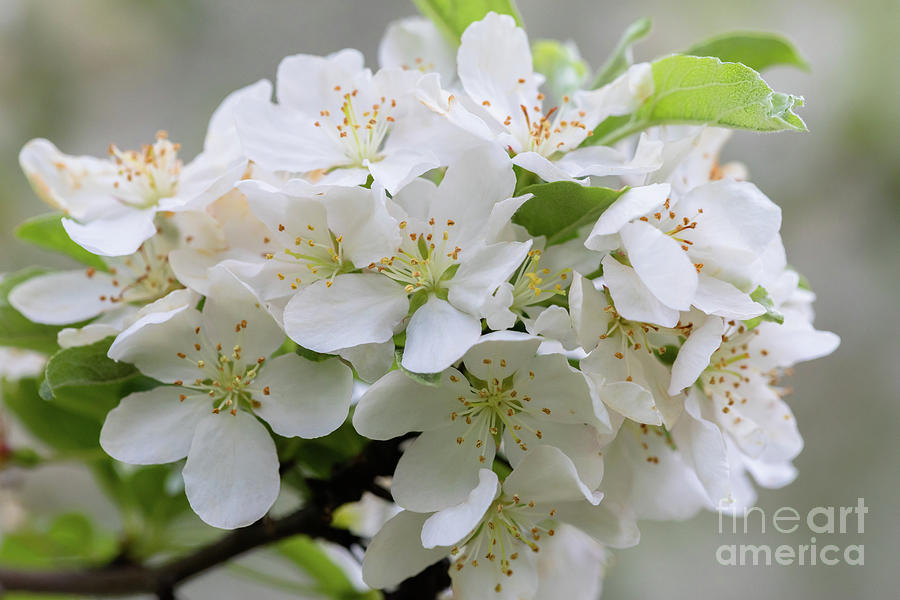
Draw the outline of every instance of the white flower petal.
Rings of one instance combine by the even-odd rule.
[[[220,265],[210,270],[208,292],[202,315],[202,329],[209,343],[214,346],[221,344],[226,352],[236,346],[240,346],[240,352],[245,362],[254,362],[261,357],[267,357],[284,343],[284,333],[278,324],[248,287],[237,279],[235,275]]]
[[[420,69],[437,72],[445,83],[449,84],[456,77],[455,50],[430,19],[423,17],[410,17],[390,23],[379,45],[378,52],[379,64],[384,68]]]
[[[555,447],[543,445],[529,450],[524,458],[503,483],[504,494],[517,495],[525,502],[546,503],[569,501],[583,501],[595,505],[602,499],[602,494],[592,491],[580,481],[574,464],[562,451]]]
[[[142,317],[119,335],[108,350],[108,357],[133,364],[144,374],[164,382],[171,383],[180,380],[190,382],[203,375],[203,370],[198,368],[197,361],[203,360],[212,365],[217,357],[203,344],[198,352],[193,345],[195,336],[194,332],[201,324],[201,313],[191,306],[182,306],[169,311],[150,313]]]
[[[570,315],[578,343],[587,351],[592,350],[599,342],[602,336],[608,332],[611,315],[605,310],[609,304],[604,293],[596,289],[592,281],[585,278],[579,273],[575,272],[568,294]]]
[[[254,410],[255,414],[268,422],[275,433],[287,437],[316,438],[330,433],[339,427],[347,417],[353,391],[353,377],[351,369],[336,358],[314,363],[295,354],[285,354],[265,363],[260,370],[260,374],[253,382],[253,388],[269,390],[267,394],[254,393],[253,398],[261,403]]]
[[[593,249],[592,240],[595,236],[600,236],[616,234],[628,223],[646,214],[654,208],[662,205],[670,194],[671,186],[664,183],[631,188],[604,211],[595,224],[585,244],[588,248]]]
[[[18,285],[9,293],[8,300],[13,307],[33,322],[54,325],[68,324],[86,320],[118,307],[111,299],[118,297],[122,290],[113,284],[113,277],[107,273],[82,269],[35,276]]]
[[[364,382],[373,383],[391,370],[395,357],[393,340],[380,343],[363,344],[350,348],[342,349],[338,353],[341,357],[351,363],[359,378]]]
[[[534,358],[541,343],[540,338],[519,332],[508,331],[490,333],[480,337],[477,342],[466,353],[463,359],[467,370],[478,378],[486,381],[496,378],[502,380],[522,369]]]
[[[383,589],[392,587],[419,572],[448,555],[448,548],[439,548],[426,549],[422,546],[420,537],[423,524],[430,515],[406,511],[402,511],[389,520],[375,536],[368,546],[362,565],[362,575],[365,582],[374,589]]]
[[[556,162],[552,162],[547,158],[536,152],[530,151],[516,154],[512,159],[513,164],[533,173],[546,182],[567,181],[573,181],[587,185],[590,181],[578,181],[573,173],[579,171],[578,164],[565,163],[561,160]],[[617,152],[610,148],[603,147],[606,150]]]
[[[399,370],[392,371],[374,383],[360,398],[353,415],[353,424],[357,431],[365,437],[378,440],[391,439],[412,431],[425,431],[450,424],[450,414],[460,406],[457,398],[469,388],[464,376],[455,369],[449,369],[441,376],[441,386],[430,387],[416,381]]]
[[[516,437],[525,442],[528,450],[523,451],[512,436],[512,432],[507,428],[504,434],[504,452],[515,469],[531,449],[543,445],[552,446],[562,451],[575,465],[580,480],[590,489],[594,489],[600,484],[604,469],[602,454],[603,445],[599,433],[595,427],[589,425],[573,424],[562,424],[538,420],[534,417],[521,416],[517,419],[521,424],[530,426],[534,430],[539,430],[542,434],[540,439],[524,429],[516,433]]]
[[[534,567],[534,555],[530,551],[522,553],[514,565],[512,575],[506,575],[493,561],[479,560],[477,566],[472,566],[471,561],[461,569],[451,568],[450,575],[452,580],[453,598],[457,600],[485,600],[489,598],[493,600],[529,600],[533,599],[538,580],[538,574]]]
[[[502,242],[486,246],[465,257],[449,285],[449,301],[456,307],[471,314],[480,314],[482,308],[488,299],[500,285],[508,280],[525,259],[531,247],[531,241],[526,242]]]
[[[531,52],[526,34],[510,16],[489,13],[481,21],[473,22],[462,35],[457,58],[459,80],[471,99],[480,106],[486,100],[485,110],[498,122],[503,122],[509,115],[517,124],[524,120],[520,107],[524,102],[530,107],[537,95],[537,81],[532,70]]]
[[[152,209],[130,209],[115,216],[91,220],[83,224],[68,218],[62,220],[63,227],[72,240],[90,252],[102,256],[125,256],[135,253],[142,244],[156,233],[154,221],[156,210]]]
[[[662,416],[650,392],[637,383],[625,381],[616,381],[618,382],[607,383],[600,387],[598,394],[600,398],[606,405],[625,417],[637,422],[657,426],[664,424]]]
[[[406,344],[403,354],[402,365],[405,369],[417,373],[437,373],[449,367],[463,356],[478,339],[481,333],[480,318],[459,311],[448,302],[432,295],[423,306],[414,313],[406,329]]]
[[[688,310],[695,294],[698,283],[698,274],[688,255],[676,241],[651,225],[641,222],[632,222],[623,226],[619,233],[629,261],[640,279],[647,287],[662,303],[671,308],[681,310]]]
[[[288,336],[303,347],[319,352],[328,353],[368,343],[380,343],[390,340],[396,327],[407,314],[409,302],[404,288],[386,277],[372,274],[346,274],[336,277],[329,288],[326,281],[319,281],[301,289],[286,306],[284,314],[284,323]]]
[[[603,273],[603,280],[609,290],[618,313],[623,317],[630,320],[657,324],[666,327],[673,327],[678,323],[679,311],[664,305],[647,287],[640,279],[633,268],[623,265],[611,256],[607,255],[602,259]]]
[[[108,413],[100,434],[100,444],[106,453],[116,459],[129,464],[161,464],[177,461],[187,456],[197,423],[212,410],[208,397],[201,393],[194,393],[181,387],[161,386],[149,391],[133,393],[123,399],[118,406]],[[183,400],[179,399],[183,393],[191,394]]]
[[[750,299],[749,295],[728,282],[712,277],[701,272],[698,279],[698,286],[693,302],[694,306],[707,314],[716,315],[730,319],[747,320],[764,313],[766,308]]]
[[[396,468],[392,482],[391,491],[396,503],[406,509],[421,512],[432,512],[456,505],[464,501],[479,482],[478,470],[492,463],[496,450],[494,442],[487,432],[481,448],[477,447],[475,437],[464,438],[461,444],[457,439],[466,435],[467,426],[460,420],[455,424],[423,432],[403,454]]]
[[[267,430],[252,415],[240,410],[236,416],[226,412],[204,416],[197,426],[183,472],[186,494],[192,508],[203,521],[217,528],[232,529],[249,525],[264,516],[277,498],[280,486],[279,467],[275,446]]]
[[[691,331],[690,335],[682,345],[672,366],[672,378],[667,392],[671,395],[675,395],[693,384],[701,374],[709,365],[712,354],[718,349],[722,342],[722,335],[725,331],[726,327],[724,319],[717,317],[709,317]]]
[[[713,423],[705,419],[701,415],[696,391],[691,391],[685,402],[685,414],[671,430],[674,441],[686,463],[692,467],[706,492],[712,506],[716,507],[731,500],[730,471],[725,441],[721,430]]]
[[[463,540],[480,522],[498,494],[500,485],[497,475],[489,469],[482,469],[478,472],[479,482],[477,487],[473,489],[465,501],[457,505],[436,512],[427,519],[422,527],[421,536],[422,545],[426,548],[444,547],[451,546]]]
[[[599,505],[595,506],[587,502],[574,502],[560,503],[557,507],[559,518],[591,536],[595,540],[600,543],[615,548],[626,548],[634,546],[639,542],[640,534],[634,516],[628,508],[618,505],[605,498]]]

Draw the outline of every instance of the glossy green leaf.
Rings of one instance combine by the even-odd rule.
[[[449,39],[458,44],[462,34],[470,24],[481,19],[491,11],[512,16],[518,25],[522,25],[521,16],[513,0],[413,0],[413,2],[423,15],[431,19],[436,25]]]
[[[144,377],[130,364],[114,361],[106,355],[114,338],[110,337],[90,345],[63,349],[53,355],[48,362],[40,391],[42,398],[77,413],[103,421],[107,413],[116,406],[121,398],[135,391],[150,389],[156,385],[154,381]]]
[[[84,264],[100,270],[107,270],[107,265],[97,256],[89,252],[71,240],[63,227],[61,222],[63,215],[56,213],[51,213],[34,217],[25,221],[16,229],[15,233],[18,238],[36,245],[44,249],[64,254]]]
[[[33,436],[56,450],[65,451],[99,450],[99,435],[101,423],[94,419],[45,401],[40,396],[38,391],[39,385],[35,378],[26,378],[15,381],[3,380],[0,384],[3,403],[15,415],[19,421]]]
[[[38,324],[32,322],[12,307],[8,301],[8,296],[12,289],[31,278],[47,272],[38,268],[28,268],[16,272],[3,275],[0,279],[0,346],[15,347],[49,353],[58,349],[57,335],[61,327]]]
[[[598,70],[591,88],[595,89],[609,83],[625,72],[633,62],[632,49],[633,45],[645,37],[650,33],[652,24],[650,18],[641,18],[629,25],[623,33],[616,47],[606,61]]]
[[[14,532],[6,533],[0,546],[0,563],[6,566],[19,567],[51,567],[64,566],[70,568],[75,565],[97,565],[111,558],[117,549],[114,535],[96,530],[87,516],[76,513],[69,513],[58,516],[45,529],[29,526]]]
[[[632,115],[609,118],[594,129],[594,135],[587,138],[585,145],[609,144],[654,126],[670,124],[704,124],[763,132],[782,131],[807,131],[806,124],[792,109],[803,105],[803,98],[773,91],[756,71],[740,63],[724,63],[717,58],[673,55],[658,60],[651,64],[655,91]]]
[[[348,577],[340,567],[336,565],[318,543],[309,537],[300,535],[290,538],[276,545],[274,550],[287,559],[315,582],[314,587],[317,592],[329,598],[355,598],[364,597],[356,591]]]
[[[598,187],[587,187],[574,182],[562,181],[527,186],[522,193],[532,193],[533,197],[526,201],[513,216],[513,222],[522,226],[533,236],[547,236],[547,246],[559,244],[577,236],[579,229],[595,222],[599,217],[627,188],[620,190]]]
[[[790,40],[777,34],[758,32],[731,32],[708,39],[693,45],[683,53],[687,55],[716,57],[725,62],[739,62],[757,71],[761,71],[767,68],[780,65],[793,66],[808,71],[810,65],[800,55],[797,49]]]

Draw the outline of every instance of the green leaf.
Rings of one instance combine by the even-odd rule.
[[[736,62],[741,63],[757,71],[761,71],[769,67],[779,65],[793,66],[809,72],[810,67],[806,60],[802,58],[793,43],[788,39],[777,34],[761,32],[731,32],[702,41],[691,46],[684,54],[696,56],[716,57],[725,62]]]
[[[544,88],[555,101],[582,88],[589,71],[589,66],[579,55],[574,45],[570,43],[564,43],[554,40],[538,40],[532,46],[532,53],[533,67],[535,71],[544,75],[546,79]]]
[[[576,237],[580,228],[595,222],[599,217],[627,188],[620,190],[598,187],[587,187],[574,182],[562,181],[550,183],[536,184],[524,188],[523,193],[532,193],[533,197],[526,201],[513,216],[513,222],[526,228],[532,236],[547,236],[547,246],[555,245]]]
[[[40,390],[42,398],[67,409],[102,422],[109,411],[116,406],[121,398],[134,391],[150,389],[155,386],[155,382],[140,375],[137,369],[129,364],[115,361],[106,356],[114,337],[109,337],[89,345],[62,349],[51,357],[46,367],[45,378]]]
[[[275,550],[313,579],[318,592],[330,598],[355,598],[359,596],[349,579],[342,569],[334,563],[317,542],[306,536],[301,535],[290,538],[276,545]]]
[[[11,306],[8,301],[8,295],[16,286],[38,275],[45,274],[45,270],[37,268],[29,268],[3,275],[0,279],[0,346],[15,347],[49,353],[58,349],[57,334],[62,328],[55,326],[51,326],[33,323]]]
[[[626,71],[633,61],[632,54],[632,46],[650,33],[652,24],[650,18],[641,18],[629,25],[623,33],[616,47],[603,65],[599,69],[590,89],[595,89],[609,83]]]
[[[61,221],[64,216],[56,212],[31,218],[22,223],[15,231],[16,236],[23,240],[34,244],[44,249],[60,253],[69,256],[82,263],[100,270],[106,271],[108,267],[99,257],[89,252],[71,240],[63,227]]]
[[[491,11],[512,16],[518,25],[522,26],[521,16],[513,0],[413,0],[413,2],[423,15],[431,19],[435,24],[453,43],[458,44],[461,36],[465,29],[472,23],[480,20]]]
[[[594,129],[594,134],[585,141],[585,145],[607,145],[653,126],[672,124],[707,124],[721,127],[761,131],[807,131],[806,124],[792,109],[803,105],[803,98],[774,92],[755,70],[739,63],[724,63],[717,58],[673,55],[652,62],[654,91],[634,114],[629,116],[611,117]]]
[[[765,313],[744,322],[748,329],[753,329],[763,321],[775,322],[781,324],[784,322],[784,316],[775,310],[774,304],[768,292],[763,286],[759,286],[749,295],[752,300],[760,304],[766,309]]]
[[[3,380],[0,384],[4,404],[30,433],[49,446],[62,451],[99,450],[99,436],[101,425],[97,420],[65,409],[43,400],[38,393],[38,381],[32,377],[13,381]]]
[[[97,531],[87,516],[77,513],[59,515],[47,526],[43,528],[28,526],[18,531],[4,534],[2,546],[0,546],[0,561],[5,565],[15,567],[44,567],[65,566],[71,568],[73,564],[96,565],[112,558],[116,550],[115,537],[108,533]]]

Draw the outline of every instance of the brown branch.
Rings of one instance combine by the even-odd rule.
[[[25,571],[0,569],[0,592],[15,591],[93,595],[118,595],[142,593],[152,593],[162,600],[174,598],[174,588],[194,576],[246,552],[298,534],[328,540],[348,547],[359,540],[347,531],[334,528],[330,525],[333,511],[341,505],[358,500],[366,489],[370,489],[378,476],[392,474],[400,455],[399,440],[370,443],[362,453],[327,480],[308,480],[311,495],[305,507],[281,519],[265,518],[247,527],[233,531],[214,543],[158,566],[118,566],[72,571]],[[429,598],[426,591],[419,599]]]

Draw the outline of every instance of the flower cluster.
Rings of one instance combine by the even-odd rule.
[[[357,433],[377,441],[411,436],[389,485],[400,511],[373,536],[362,564],[363,578],[373,588],[389,588],[441,559],[449,559],[455,598],[593,598],[606,549],[638,543],[637,519],[682,519],[703,508],[743,507],[755,499],[750,478],[769,488],[789,483],[802,442],[778,378],[796,363],[832,353],[839,339],[812,327],[812,293],[784,258],[780,208],[749,182],[742,166],[717,162],[729,130],[709,125],[665,125],[636,130],[613,145],[591,142],[603,124],[634,114],[652,100],[659,84],[649,63],[634,64],[596,88],[552,90],[534,69],[528,37],[510,16],[490,13],[464,30],[457,52],[429,21],[413,18],[391,25],[380,47],[381,68],[373,73],[355,49],[324,56],[295,55],[281,61],[275,88],[264,80],[230,94],[212,117],[202,154],[186,164],[165,132],[138,151],[111,147],[107,159],[65,155],[47,140],[32,140],[21,152],[21,164],[39,196],[65,214],[61,224],[72,241],[95,256],[97,266],[33,276],[12,289],[8,302],[34,323],[64,325],[57,340],[66,349],[113,337],[107,356],[132,365],[160,385],[128,395],[106,417],[99,442],[110,456],[130,464],[183,463],[184,489],[194,511],[211,526],[235,529],[267,514],[280,492],[277,440],[326,436],[350,418]]]

